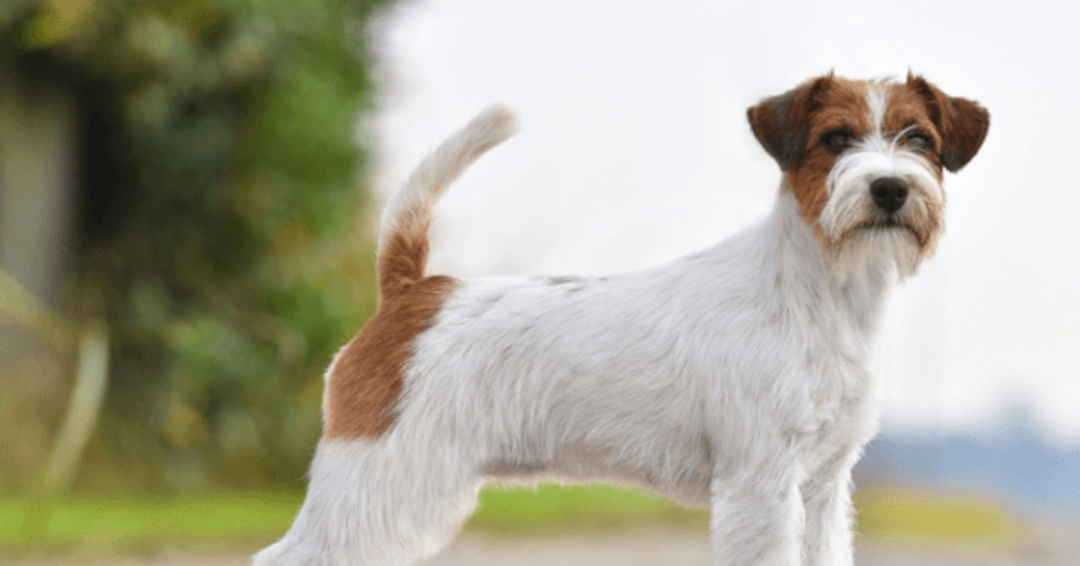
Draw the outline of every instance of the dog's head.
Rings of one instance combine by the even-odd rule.
[[[955,173],[976,156],[989,127],[989,112],[971,100],[949,96],[921,77],[909,74],[905,82],[848,80],[831,74],[808,81],[791,91],[762,101],[747,112],[755,136],[784,172],[784,189],[793,192],[802,216],[811,227],[823,247],[838,254],[892,253],[903,272],[913,272],[921,260],[931,255],[943,228],[944,193],[942,188],[943,168]]]

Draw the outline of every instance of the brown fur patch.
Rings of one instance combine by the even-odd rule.
[[[907,84],[891,85],[887,95],[887,104],[882,124],[882,133],[887,137],[895,135],[906,128],[913,125],[930,135],[933,139],[935,152],[940,151],[942,141],[941,136],[933,120],[922,96]]]
[[[393,405],[400,395],[403,384],[403,367],[413,353],[415,337],[428,328],[446,298],[459,282],[451,277],[435,276],[399,286],[393,295],[385,296],[376,314],[338,356],[327,384],[325,412],[327,438],[348,437],[376,437],[389,429],[394,420]]]
[[[787,172],[787,188],[793,192],[800,206],[800,210],[805,220],[819,232],[818,220],[828,201],[826,181],[838,157],[821,143],[822,138],[830,132],[840,129],[848,130],[856,138],[865,135],[872,127],[866,93],[867,86],[865,82],[835,78],[817,95],[816,106],[807,114],[805,127],[807,132],[805,145],[799,158]]]
[[[942,145],[942,138],[932,118],[924,100],[914,89],[906,85],[893,85],[888,92],[886,109],[882,122],[882,133],[887,137],[894,136],[906,128],[914,126],[919,130],[929,135],[933,141],[933,149],[925,155],[933,166],[935,175],[940,183],[943,177],[942,164],[940,153]]]
[[[389,429],[393,422],[393,406],[402,391],[404,365],[413,353],[413,344],[416,337],[430,326],[432,320],[447,297],[459,282],[447,276],[423,277],[430,247],[426,234],[432,218],[426,209],[404,211],[397,226],[380,249],[377,268],[381,297],[377,313],[339,354],[327,382],[325,407],[326,437],[376,437]]]
[[[922,103],[926,116],[932,124],[940,142],[935,151],[944,167],[953,172],[958,171],[976,155],[984,141],[989,129],[989,112],[976,102],[963,98],[949,96],[923,78],[909,73],[906,83],[897,91],[907,91],[901,94],[903,98],[918,98]]]
[[[798,87],[783,94],[766,99],[747,110],[747,116],[753,132],[764,149],[776,160],[782,171],[787,171],[802,153],[806,143],[808,116],[816,104],[815,99],[819,91],[827,87],[834,79],[832,74],[807,81]]]
[[[387,238],[380,249],[377,268],[380,292],[384,301],[388,296],[396,294],[424,277],[429,251],[428,231],[432,222],[430,210],[422,207],[401,212],[398,224]]]

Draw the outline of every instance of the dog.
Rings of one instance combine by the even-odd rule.
[[[748,109],[752,132],[783,173],[776,205],[766,220],[698,253],[643,271],[605,277],[499,277],[468,281],[425,273],[432,208],[441,194],[470,163],[515,133],[514,116],[502,106],[486,110],[429,155],[392,199],[382,217],[377,263],[380,305],[373,319],[335,357],[325,375],[325,432],[314,455],[306,499],[284,538],[254,556],[257,566],[396,566],[418,563],[449,545],[476,505],[479,491],[487,480],[614,480],[644,487],[686,504],[710,506],[713,563],[730,566],[852,565],[851,469],[879,426],[879,385],[866,366],[887,291],[932,255],[943,228],[943,171],[957,172],[977,154],[989,129],[989,112],[972,100],[950,96],[910,71],[905,80],[851,80],[828,73]]]

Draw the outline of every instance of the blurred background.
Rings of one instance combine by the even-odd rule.
[[[499,100],[519,110],[523,133],[479,162],[444,199],[433,234],[432,269],[465,277],[525,273],[606,273],[645,267],[700,249],[766,215],[776,195],[779,172],[749,133],[744,108],[829,69],[855,78],[923,73],[948,93],[977,99],[992,111],[991,132],[981,153],[961,174],[947,178],[949,227],[936,258],[894,294],[874,365],[886,384],[885,431],[869,448],[856,473],[860,561],[873,564],[1075,564],[1080,544],[1080,251],[1070,215],[1080,199],[1072,169],[1072,133],[1080,129],[1073,31],[1080,10],[1070,3],[773,1],[727,6],[701,0],[657,4],[642,1],[320,0],[4,0],[0,5],[0,564],[232,564],[281,535],[301,502],[305,468],[320,432],[321,374],[331,356],[374,312],[373,236],[379,205],[428,150],[482,107]],[[436,564],[707,564],[707,515],[612,486],[544,487],[534,491],[488,489],[462,540]]]

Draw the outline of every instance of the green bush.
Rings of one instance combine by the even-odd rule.
[[[356,121],[373,94],[362,28],[380,0],[5,0],[0,6],[0,73],[34,89],[58,89],[72,93],[78,107],[82,156],[76,272],[67,310],[75,316],[105,316],[113,344],[107,404],[76,484],[82,491],[179,490],[221,486],[298,484],[320,430],[321,373],[332,354],[374,309],[370,240],[361,222],[366,192],[357,186],[365,170],[355,139]]]

